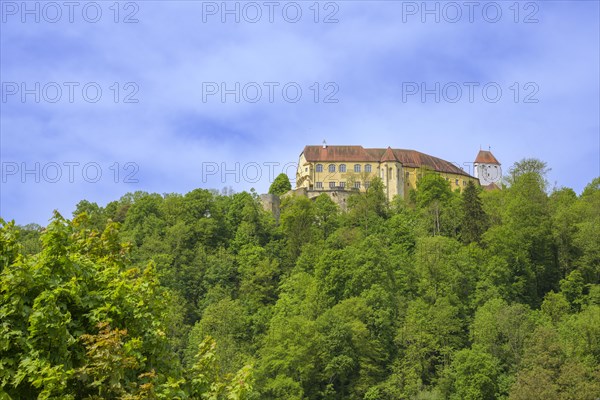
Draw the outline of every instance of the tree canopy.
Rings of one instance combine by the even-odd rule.
[[[291,184],[288,177],[286,173],[280,173],[274,180],[270,186],[268,193],[280,196],[286,193],[292,189]]]
[[[222,193],[200,189],[183,194],[130,193],[104,206],[82,200],[69,220],[56,212],[47,227],[0,221],[0,399],[462,399],[569,399],[595,400],[600,392],[600,177],[593,180],[580,195],[565,187],[548,192],[544,176],[547,166],[537,159],[516,163],[504,189],[485,193],[471,183],[461,191],[451,191],[447,181],[433,173],[424,174],[408,201],[398,198],[388,204],[382,182],[375,178],[367,191],[351,195],[344,212],[325,194],[313,199],[291,195],[282,201],[279,221],[263,209],[256,193]],[[274,185],[278,194],[290,183]]]

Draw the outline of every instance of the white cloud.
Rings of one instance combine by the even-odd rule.
[[[22,24],[10,20],[2,25],[2,82],[97,82],[103,89],[103,99],[96,104],[83,101],[35,104],[12,99],[2,104],[2,162],[95,161],[106,169],[114,163],[136,162],[140,181],[137,185],[77,182],[52,185],[9,181],[2,186],[0,215],[22,222],[45,222],[54,207],[68,214],[82,198],[102,203],[119,197],[127,190],[146,190],[164,193],[212,186],[267,190],[268,181],[236,183],[233,178],[201,181],[202,162],[234,163],[294,162],[305,144],[331,143],[414,148],[461,164],[471,162],[480,146],[491,146],[506,168],[523,157],[540,157],[553,168],[551,179],[579,191],[598,174],[598,119],[598,4],[594,2],[539,2],[538,24],[513,23],[511,11],[503,4],[503,20],[491,25],[476,14],[476,22],[420,22],[420,14],[402,19],[403,2],[340,2],[333,24],[313,23],[312,3],[303,3],[303,20],[293,25],[276,16],[275,23],[220,23],[217,15],[202,23],[202,2],[139,2],[138,24],[113,23],[109,9],[100,23]],[[403,102],[402,82],[427,83],[470,82],[498,82],[504,93],[499,103],[486,102],[479,94],[473,104],[467,101],[435,103],[429,95],[423,104],[418,94]],[[236,104],[230,94],[223,104],[218,95],[203,103],[202,88],[205,81],[228,84],[256,82],[263,87],[263,100],[253,105],[243,100]],[[302,100],[294,104],[284,101],[279,90],[272,104],[263,82],[297,82],[303,90]],[[519,81],[520,97],[527,93],[523,85],[533,81],[539,86],[538,104],[514,103],[510,86]],[[139,86],[138,104],[122,103],[127,81]],[[338,84],[337,104],[323,104],[327,81]],[[114,81],[119,84],[120,102],[112,101]],[[319,82],[319,101],[315,103],[313,82]],[[582,172],[574,175],[571,160],[576,159]],[[321,10],[320,20],[333,9]]]

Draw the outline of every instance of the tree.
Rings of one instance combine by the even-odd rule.
[[[577,223],[580,217],[577,212],[578,197],[572,189],[564,188],[559,190],[554,190],[549,197],[549,205],[552,221],[552,233],[557,249],[557,256],[558,266],[563,277],[575,268],[575,262],[579,255],[579,251],[575,245],[574,240],[577,233]]]
[[[23,246],[19,241],[19,232],[15,227],[15,221],[7,222],[0,218],[0,272],[14,263],[21,254]]]
[[[292,189],[291,184],[288,177],[286,173],[280,173],[274,180],[270,186],[268,193],[280,196],[286,193]]]
[[[255,192],[230,193],[198,189],[185,194],[130,193],[103,208],[87,201],[80,201],[71,222],[56,214],[47,228],[0,222],[0,398],[173,399],[370,399],[520,399],[595,400],[600,390],[600,178],[594,179],[578,197],[570,188],[546,193],[543,176],[547,168],[540,162],[516,163],[510,185],[501,191],[479,193],[474,185],[452,193],[446,180],[436,174],[424,175],[408,203],[398,198],[389,206],[379,178],[367,190],[350,196],[348,212],[342,212],[326,193],[312,200],[301,196],[284,196],[279,226],[263,208]]]
[[[246,245],[240,252],[237,257],[239,276],[240,280],[239,287],[239,291],[240,299],[251,312],[256,312],[268,305],[274,304],[277,299],[277,290],[279,282],[279,277],[281,273],[278,260],[270,258],[265,249],[259,246]]]
[[[475,264],[470,260],[468,251],[462,250],[459,242],[452,238],[441,237],[422,237],[417,242],[414,257],[414,272],[418,281],[416,285],[420,297],[434,303],[439,297],[452,296],[462,300],[466,306],[468,296],[472,291],[474,284],[474,278]]]
[[[414,196],[417,208],[424,214],[428,227],[433,235],[439,235],[442,231],[442,217],[443,211],[449,204],[452,197],[451,187],[449,182],[436,173],[430,172],[423,175],[417,182],[417,188]]]
[[[329,235],[335,231],[339,224],[339,208],[326,193],[321,193],[315,200],[315,211],[316,225],[322,233],[323,240],[330,236]]]
[[[506,369],[514,369],[519,365],[525,344],[531,335],[535,327],[535,323],[532,313],[528,307],[517,303],[510,305],[499,299],[494,299],[489,301],[477,310],[470,331],[471,340],[484,351],[496,357]]]
[[[507,263],[512,281],[510,290],[512,299],[522,301],[536,307],[540,304],[545,294],[551,290],[557,291],[560,278],[560,273],[555,255],[555,244],[552,233],[552,222],[547,194],[544,190],[542,176],[532,172],[518,174],[509,189],[503,190],[504,205],[502,211],[502,220],[500,225],[492,226],[483,236],[484,242],[489,248],[491,255],[497,256]]]
[[[290,398],[294,399],[315,398],[307,396],[318,391],[318,383],[317,374],[320,367],[318,357],[321,352],[321,336],[317,329],[315,320],[301,312],[299,308],[294,307],[295,302],[301,300],[290,294],[281,297],[275,307],[273,316],[269,322],[268,332],[258,353],[260,357],[257,375],[257,381],[263,398],[286,399]]]
[[[600,177],[593,180],[584,190],[580,197],[576,206],[576,210],[579,220],[576,224],[576,231],[573,243],[576,247],[579,254],[578,258],[574,263],[576,267],[580,270],[584,278],[587,283],[600,283],[600,230],[597,228],[600,224]]]
[[[570,309],[570,304],[562,293],[549,292],[547,293],[541,306],[541,310],[543,314],[550,318],[553,324],[558,324],[569,313]]]
[[[336,305],[324,313],[317,321],[317,328],[322,335],[320,359],[319,384],[321,392],[318,396],[334,399],[363,398],[368,388],[381,379],[383,371],[383,361],[385,357],[381,344],[368,328],[368,320],[373,311],[362,298],[349,298]]]
[[[248,327],[249,323],[246,311],[239,301],[226,298],[210,305],[205,309],[201,320],[197,322],[190,332],[188,345],[186,351],[186,364],[189,368],[194,365],[199,346],[207,336],[219,339],[218,345],[214,351],[216,358],[215,364],[222,373],[233,374],[249,362]]]
[[[498,379],[501,373],[500,364],[496,358],[477,347],[470,349],[464,349],[455,353],[452,363],[448,370],[446,379],[450,380],[449,384],[450,388],[445,389],[452,394],[448,397],[452,400],[493,400],[497,398],[498,386]]]
[[[372,180],[371,184],[365,192],[353,194],[348,201],[348,211],[347,220],[352,225],[362,227],[366,233],[378,227],[383,218],[387,217],[388,208],[387,198],[385,194],[383,181],[378,176]]]
[[[76,209],[73,213],[73,217],[85,212],[88,216],[87,223],[89,228],[95,229],[98,231],[102,231],[106,225],[107,221],[107,217],[104,209],[94,202],[90,202],[86,200],[82,200],[76,205]]]
[[[596,305],[577,314],[571,315],[556,326],[543,324],[537,327],[528,341],[525,348],[521,367],[516,375],[514,383],[510,389],[510,400],[570,399],[585,400],[595,400],[600,392],[600,347],[597,340],[600,335],[600,308]]]
[[[479,198],[478,191],[473,182],[469,181],[461,197],[462,202],[461,205],[462,211],[460,227],[460,233],[461,241],[466,244],[474,242],[480,242],[482,236],[488,226],[488,218],[483,208],[481,199]]]
[[[22,250],[23,254],[27,255],[31,255],[39,253],[42,249],[40,238],[40,236],[43,232],[44,228],[37,224],[27,224],[27,225],[19,227],[18,232],[18,238],[19,242],[22,246]]]
[[[13,398],[79,398],[96,395],[137,395],[140,375],[157,373],[156,388],[170,379],[176,379],[180,369],[166,332],[171,332],[178,319],[170,292],[160,287],[152,262],[141,269],[129,265],[127,248],[118,242],[118,224],[109,223],[101,235],[87,229],[86,214],[81,214],[72,223],[56,213],[41,238],[43,245],[42,252],[34,257],[16,257],[0,274],[0,313],[2,320],[0,331],[0,380],[3,390]]]
[[[315,209],[314,204],[310,199],[300,196],[292,196],[287,198],[282,202],[280,219],[281,229],[287,241],[290,256],[293,261],[299,256],[302,245],[313,240],[316,229],[314,225],[315,219]]]
[[[546,176],[551,169],[547,167],[547,163],[538,159],[532,158],[525,158],[515,163],[509,170],[508,183],[512,185],[520,176],[527,175],[535,176],[538,180],[541,186],[546,190],[547,184]]]
[[[230,224],[229,228],[233,234],[232,247],[235,253],[242,247],[247,244],[260,245],[265,245],[270,238],[274,227],[274,219],[271,214],[266,212],[262,207],[259,199],[255,192],[250,193],[244,192],[233,194],[231,201],[226,212],[226,221]]]
[[[400,358],[393,373],[397,378],[402,388],[399,398],[411,398],[434,383],[437,370],[450,364],[451,355],[464,344],[463,329],[463,322],[459,317],[459,309],[453,305],[450,299],[439,297],[434,304],[429,304],[419,297],[408,305],[404,322],[398,330],[396,341],[400,348]]]
[[[575,270],[570,273],[566,278],[561,280],[560,283],[561,293],[565,296],[566,300],[570,303],[572,310],[579,311],[581,307],[584,302],[584,298],[583,291],[584,293],[585,283],[582,275],[579,270]]]
[[[194,398],[216,400],[242,400],[250,398],[253,392],[253,368],[251,364],[246,365],[234,374],[232,373],[223,373],[219,367],[219,360],[216,354],[217,345],[215,340],[208,335],[197,347],[197,352],[194,358],[194,362],[190,369],[188,374],[191,385],[191,397]]]

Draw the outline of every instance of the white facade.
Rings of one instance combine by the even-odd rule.
[[[500,164],[482,163],[474,163],[474,176],[479,179],[481,186],[487,186],[493,183],[497,184],[499,187],[502,177],[502,173]]]
[[[479,179],[480,185],[485,187],[495,183],[499,187],[501,186],[502,174],[501,165],[491,152],[491,151],[480,150],[474,162],[474,176]]]

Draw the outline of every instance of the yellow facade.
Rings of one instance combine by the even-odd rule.
[[[296,187],[314,191],[341,190],[356,190],[365,191],[373,179],[378,176],[383,180],[387,196],[390,201],[398,195],[406,199],[411,189],[416,188],[417,181],[422,175],[433,171],[431,169],[410,167],[405,167],[399,162],[392,161],[346,162],[339,161],[333,162],[321,161],[315,162],[307,161],[303,153],[300,157],[296,177]],[[449,181],[452,190],[464,188],[470,180],[479,185],[478,179],[466,174],[458,174],[434,171]]]

